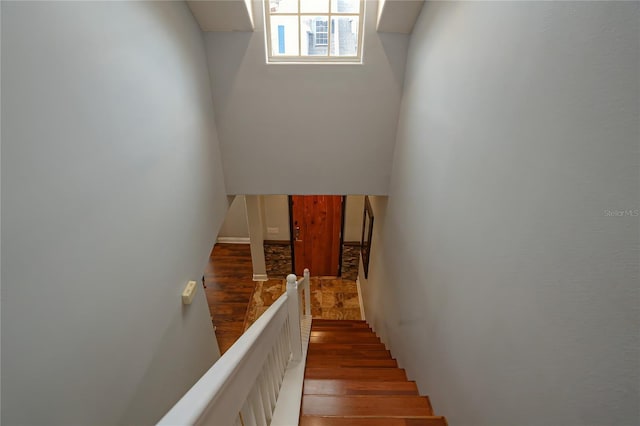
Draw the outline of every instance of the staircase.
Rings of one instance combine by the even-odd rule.
[[[313,319],[306,363],[300,421],[300,426],[447,426],[446,418],[435,416],[428,397],[419,395],[415,382],[408,381],[404,370],[399,368],[389,352],[365,321]]]

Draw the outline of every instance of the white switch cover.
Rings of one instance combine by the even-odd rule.
[[[277,227],[267,227],[267,233],[270,234],[278,234],[279,232],[279,228]]]
[[[182,302],[187,305],[191,304],[197,289],[197,285],[196,281],[189,281],[182,294]]]

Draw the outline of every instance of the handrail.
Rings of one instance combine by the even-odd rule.
[[[302,355],[301,322],[304,318],[301,311],[301,292],[304,292],[304,309],[306,314],[310,316],[309,271],[305,269],[304,277],[297,282],[294,274],[287,276],[287,292],[279,297],[174,406],[159,422],[158,425],[190,425],[211,424],[230,425],[239,424],[260,426],[269,424],[273,414],[285,373],[291,362],[300,360]]]

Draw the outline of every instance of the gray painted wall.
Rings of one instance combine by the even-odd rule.
[[[252,33],[206,33],[206,42],[217,122],[228,192],[239,194],[387,194],[399,106],[401,97],[408,36],[399,34],[379,34],[375,32],[376,2],[367,1],[364,33],[365,41],[362,65],[266,64],[263,10],[262,1],[254,4],[256,31]]]
[[[345,212],[344,237],[344,242],[360,242],[362,234],[362,223],[364,208],[364,200],[365,196],[361,195],[352,195],[347,196]]]
[[[272,240],[289,241],[290,237],[289,207],[288,196],[284,195],[265,195],[261,197],[261,208],[263,215],[262,219],[264,228],[263,233],[265,239]],[[269,228],[277,229],[278,232],[269,233]]]
[[[246,207],[244,195],[237,195],[230,205],[222,225],[219,230],[218,237],[241,238],[249,238],[249,232],[248,228]]]
[[[640,3],[580,2],[431,2],[424,7],[411,38],[388,204],[376,203],[384,228],[372,241],[381,263],[363,287],[367,317],[423,393],[430,394],[436,412],[448,415],[451,425],[638,425],[640,334],[639,218],[640,200],[639,149]],[[614,211],[632,211],[618,217]]]
[[[159,419],[214,361],[218,353],[202,288],[191,306],[182,306],[180,294],[189,279],[199,280],[227,207],[206,62],[202,35],[186,4],[175,2],[2,2],[2,423],[7,425],[150,424]]]

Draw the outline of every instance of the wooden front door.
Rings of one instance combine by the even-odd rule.
[[[294,268],[297,275],[302,275],[304,268],[309,268],[312,276],[336,276],[340,274],[340,262],[341,236],[343,213],[343,196],[332,196],[314,195],[312,196],[291,196],[291,224],[293,247]]]

